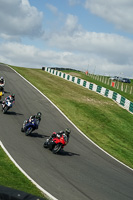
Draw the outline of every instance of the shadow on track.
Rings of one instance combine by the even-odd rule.
[[[24,114],[14,112],[12,111],[8,111],[4,114],[9,115],[22,115]]]
[[[10,92],[4,91],[4,94],[10,94]]]
[[[39,134],[35,132],[32,133],[28,136],[32,137],[36,137],[43,138],[47,136],[40,134]]]
[[[58,155],[65,156],[80,156],[80,154],[75,153],[62,150],[63,151],[58,152],[57,156]]]

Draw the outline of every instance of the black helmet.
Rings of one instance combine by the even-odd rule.
[[[42,114],[40,113],[42,112],[38,112],[36,116],[36,118],[40,119]]]
[[[11,94],[11,96],[14,100],[15,98],[15,94]]]
[[[65,131],[68,136],[71,132],[72,131],[68,128],[67,127]]]

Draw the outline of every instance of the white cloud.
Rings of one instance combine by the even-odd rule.
[[[106,0],[86,0],[85,7],[87,9],[93,13],[94,14],[112,23],[116,26],[116,28],[123,30],[126,32],[133,33],[133,1],[131,0],[110,0],[112,1]]]
[[[0,34],[0,38],[4,39],[6,41],[14,41],[21,42],[21,38],[18,36],[14,35],[10,35],[2,33]]]
[[[114,62],[118,64],[123,63],[124,65],[127,61],[129,64],[132,59],[133,45],[133,41],[118,35],[114,34],[101,33],[91,32],[84,31],[78,23],[78,21],[77,17],[70,15],[68,15],[64,28],[65,29],[61,32],[55,32],[50,35],[49,34],[49,39],[47,36],[47,41],[50,46],[52,47],[56,46],[56,48],[61,49],[59,50],[79,52],[98,56],[103,58],[106,57],[109,61]]]
[[[74,6],[81,3],[81,1],[79,0],[70,0],[68,1],[70,6]],[[82,0],[82,1],[83,1],[84,0]]]
[[[75,33],[74,32],[79,30],[81,28],[79,24],[78,26],[78,20],[77,16],[76,16],[69,14],[68,14],[65,24],[64,28],[65,30],[64,35],[66,31],[66,34],[70,33],[69,34]]]
[[[18,43],[5,43],[7,44],[2,44],[0,47],[0,61],[5,63],[14,65],[19,66],[36,68],[40,68],[43,66],[50,66],[67,67],[86,71],[84,70],[88,69],[90,73],[94,73],[94,69],[96,74],[102,74],[119,75],[121,71],[124,75],[130,77],[133,73],[133,69],[131,64],[127,63],[123,65],[118,62],[114,62],[108,59],[109,58],[103,55],[105,54],[98,56],[100,55],[93,53],[95,52],[89,53],[83,53],[85,52],[76,53],[68,51],[60,51],[56,52],[56,51],[41,50],[33,46],[20,44]],[[131,58],[132,59],[132,63],[133,63],[133,59]],[[117,59],[117,54],[116,57]]]
[[[42,38],[46,42],[52,45],[52,41],[53,42],[53,46],[56,45],[56,40],[60,39],[59,40],[59,44],[57,44],[57,48],[60,47],[60,43],[62,42],[62,37],[64,41],[65,36],[67,38],[69,35],[73,40],[73,35],[77,33],[81,30],[82,30],[82,28],[80,24],[78,24],[78,17],[71,14],[68,14],[64,23],[64,27],[63,25],[62,27],[58,29],[54,29],[54,32],[52,28],[51,31],[47,32],[45,32]],[[55,40],[54,38],[55,36]]]
[[[46,4],[47,7],[53,14],[58,15],[59,12],[57,8],[51,4]]]
[[[34,7],[29,4],[28,0],[12,0],[14,1],[6,0],[1,0],[0,3],[0,31],[1,37],[3,33],[3,35],[7,35],[10,37],[14,36],[14,37],[28,36],[32,37],[40,35],[42,32],[42,20],[43,16],[42,12],[40,12]]]
[[[59,18],[57,20],[57,18],[54,20],[59,21],[62,19],[63,15],[63,13],[59,11],[57,7],[52,5],[53,4],[46,4],[46,6],[52,13],[52,14],[56,15],[54,16]],[[54,21],[54,23],[55,23],[55,22]],[[57,25],[57,22],[56,23]]]
[[[125,72],[125,74],[131,74],[133,59],[132,55],[133,49],[133,41],[129,39],[119,35],[115,34],[100,33],[92,32],[88,32],[82,29],[82,28],[78,23],[78,19],[77,17],[72,15],[68,15],[64,24],[64,29],[63,27],[62,31],[56,32],[49,34],[49,37],[47,37],[47,42],[52,48],[57,47],[55,48],[63,52],[71,52],[71,55],[67,55],[67,57],[63,57],[63,60],[60,60],[62,64],[66,64],[67,63],[69,68],[72,65],[79,68],[81,67],[81,69],[88,66],[88,63],[91,67],[92,73],[96,65],[96,71],[100,73],[106,72],[107,73],[114,73],[121,71]],[[67,62],[64,61],[67,59]]]
[[[53,26],[48,33],[46,31],[42,41],[41,42],[42,37],[38,37],[37,42],[41,43],[41,47],[45,49],[45,51],[30,45],[19,44],[21,36],[34,36],[41,32],[42,28],[41,26],[42,20],[42,13],[38,11],[35,7],[31,7],[28,0],[14,0],[12,4],[10,0],[1,0],[0,3],[0,37],[4,39],[4,43],[1,39],[0,52],[0,62],[2,62],[14,65],[28,67],[56,66],[66,67],[78,69],[85,70],[89,67],[89,72],[94,73],[92,72],[103,74],[117,75],[121,72],[126,76],[130,76],[133,72],[132,63],[133,65],[133,58],[132,54],[133,50],[133,40],[131,40],[116,34],[112,34],[91,32],[84,30],[78,21],[78,17],[72,14],[68,14],[64,23],[60,29],[56,30],[56,25],[53,32]],[[49,7],[58,18],[60,13],[57,8],[49,4]],[[89,7],[87,9],[92,9],[101,11],[98,1],[94,0],[95,6],[97,2],[96,9]],[[92,1],[87,0],[86,3],[86,8],[87,8],[89,1],[91,6]],[[102,4],[105,0],[101,0]],[[115,3],[113,0],[111,2]],[[65,19],[63,18],[61,22]],[[7,41],[12,40],[12,42]],[[18,42],[13,42],[15,40]],[[121,2],[125,2],[124,0]],[[54,50],[47,50],[52,49]]]
[[[75,62],[75,60],[82,62],[80,61],[82,57],[69,52],[63,52],[47,51],[43,51],[33,46],[20,44],[18,43],[5,43],[7,44],[2,44],[0,47],[0,61],[5,63],[18,66],[38,68],[39,66],[40,68],[43,66],[64,66],[69,67],[74,66],[72,67],[77,67],[77,65]]]

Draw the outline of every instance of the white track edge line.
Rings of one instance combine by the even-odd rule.
[[[46,198],[50,198],[52,200],[59,200],[57,199],[45,190],[39,185],[25,172],[17,163],[10,154],[4,146],[2,142],[0,140],[0,145],[4,151],[10,159],[21,172],[35,185],[39,190],[43,192],[44,195],[45,193],[46,197]]]

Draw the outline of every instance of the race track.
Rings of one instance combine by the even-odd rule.
[[[12,92],[16,94],[16,102],[13,108],[5,115],[0,111],[0,125],[1,129],[0,134],[0,140],[7,150],[22,169],[43,188],[50,193],[56,198],[60,200],[133,200],[133,171],[122,165],[110,157],[85,138],[50,102],[35,89],[11,69],[0,63],[0,76],[2,76],[6,79],[5,94],[4,98]],[[54,131],[58,131],[68,127],[72,130],[70,140],[63,153],[59,155],[55,155],[50,151],[43,148],[44,140]],[[39,129],[30,136],[27,137],[20,131],[23,121],[31,115],[36,114],[39,110],[43,113]]]

